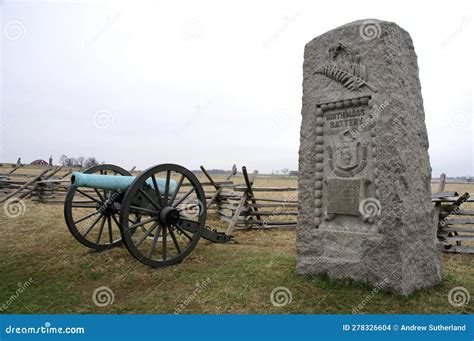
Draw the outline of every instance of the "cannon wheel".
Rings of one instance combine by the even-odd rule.
[[[124,195],[114,191],[104,190],[94,190],[78,189],[71,186],[66,196],[64,207],[64,215],[69,230],[74,237],[82,244],[94,250],[101,251],[117,246],[121,244],[121,236],[119,224],[119,213],[108,205],[106,205],[106,198],[117,199],[119,195]],[[104,164],[91,167],[83,172],[87,174],[92,174],[96,173],[106,175],[129,176],[131,175],[128,171],[120,167],[109,164]],[[111,203],[115,200],[108,200]]]
[[[125,193],[120,217],[121,221],[122,238],[129,252],[139,261],[151,267],[162,267],[172,265],[180,262],[193,251],[203,232],[206,219],[206,198],[202,187],[195,175],[184,167],[173,164],[163,164],[149,168],[137,177]],[[131,223],[131,217],[137,214],[141,214],[141,222]],[[162,185],[158,185],[160,180]],[[171,184],[174,179],[173,186]]]

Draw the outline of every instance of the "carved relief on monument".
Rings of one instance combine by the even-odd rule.
[[[357,91],[366,86],[374,92],[378,92],[376,88],[368,82],[368,75],[366,66],[360,62],[360,57],[349,47],[341,43],[340,43],[328,49],[327,58],[327,64],[317,69],[313,74],[321,74],[340,83],[345,87],[352,91]]]
[[[371,95],[370,96],[352,97],[326,103],[318,104],[316,110],[316,173],[315,196],[316,216],[315,223],[317,227],[324,221],[328,222],[339,216],[352,216],[360,217],[362,223],[372,224],[376,221],[377,217],[368,218],[361,214],[359,205],[369,198],[378,199],[377,180],[377,171],[375,167],[375,135],[374,120],[371,113],[372,103]],[[316,70],[313,74],[319,74],[338,82],[352,93],[366,87],[376,93],[377,88],[368,82],[368,71],[366,66],[362,63],[358,54],[353,49],[346,45],[339,43],[329,48],[326,55],[327,63]]]
[[[315,188],[316,224],[317,228],[323,221],[331,221],[339,215],[359,217],[361,223],[373,224],[378,217],[364,217],[360,212],[360,205],[366,198],[378,198],[376,173],[374,164],[375,146],[374,139],[375,135],[374,122],[371,111],[372,101],[370,95],[333,102],[318,104],[316,110],[316,181]],[[323,213],[322,207],[326,207]]]

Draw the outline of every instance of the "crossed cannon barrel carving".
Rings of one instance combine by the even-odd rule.
[[[74,172],[71,176],[71,184],[64,203],[64,216],[69,230],[76,239],[85,246],[98,251],[103,251],[124,244],[130,253],[139,261],[151,267],[160,267],[172,265],[180,262],[193,251],[201,237],[216,243],[228,242],[231,238],[224,234],[210,229],[205,226],[207,211],[205,193],[199,181],[193,173],[184,167],[174,164],[164,164],[153,166],[135,177],[123,168],[109,164],[90,167],[82,173]]]

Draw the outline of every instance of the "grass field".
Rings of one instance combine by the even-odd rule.
[[[20,218],[7,218],[2,208],[0,215],[1,240],[0,245],[0,271],[1,275],[0,308],[6,313],[253,313],[349,313],[364,300],[368,303],[358,313],[474,313],[473,304],[458,308],[451,306],[447,298],[448,292],[455,287],[462,286],[474,295],[474,255],[443,254],[444,267],[443,282],[434,288],[417,291],[407,299],[384,292],[374,294],[371,287],[345,281],[332,281],[324,277],[299,277],[295,275],[295,231],[236,231],[235,236],[236,244],[213,244],[202,239],[194,252],[179,265],[162,269],[150,269],[135,260],[124,247],[98,253],[85,248],[71,236],[64,223],[62,206],[39,205],[26,200],[26,213]],[[113,303],[104,307],[97,306],[92,300],[93,290],[104,286],[110,288],[114,295]],[[292,295],[292,302],[282,307],[274,306],[269,297],[275,287],[287,287]],[[296,179],[257,179],[257,184],[280,186],[296,185]],[[446,190],[474,193],[474,186],[448,184]],[[212,215],[208,220],[208,224],[223,231],[227,226]]]

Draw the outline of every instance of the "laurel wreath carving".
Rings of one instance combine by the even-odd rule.
[[[340,64],[332,63],[324,66],[316,70],[313,74],[321,74],[340,83],[345,87],[353,91],[358,91],[361,87],[366,86],[372,90],[372,91],[377,92],[377,89],[367,81],[367,74],[365,66],[358,63],[354,63],[346,62]]]

